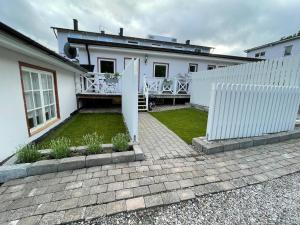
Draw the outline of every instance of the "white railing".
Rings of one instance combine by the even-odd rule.
[[[147,77],[145,77],[144,82],[144,88],[146,87],[149,94],[161,94],[182,95],[189,95],[190,93],[190,81],[191,81],[189,77],[175,77],[171,79]]]
[[[131,61],[125,68],[121,75],[122,83],[122,113],[129,132],[129,134],[133,142],[137,142],[138,140],[138,70],[139,64],[138,59],[134,60],[131,60]]]
[[[299,86],[300,79],[300,56],[291,56],[287,57],[257,62],[226,67],[213,70],[203,71],[192,73],[192,82],[191,103],[204,106],[208,106],[209,104],[212,86],[213,83],[217,83],[248,84],[266,85],[283,86]]]
[[[145,96],[146,102],[146,109],[148,112],[149,106],[149,92],[148,87],[146,83],[146,81],[144,78],[143,85],[143,95]]]
[[[285,86],[254,85],[234,84],[224,84],[213,85],[211,101],[210,100],[207,130],[207,136],[208,140],[213,140],[246,137],[257,136],[268,133],[272,133],[291,130],[294,129],[299,105],[300,91],[299,87]]]
[[[121,79],[113,74],[97,73],[87,73],[80,76],[80,81],[79,90],[77,90],[77,93],[88,94],[121,94]]]

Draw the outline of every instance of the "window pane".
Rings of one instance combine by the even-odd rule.
[[[43,119],[43,114],[42,109],[38,109],[40,110],[36,110],[36,121],[37,125],[42,124],[44,122]]]
[[[56,116],[56,112],[55,105],[52,105],[51,108],[51,118],[57,117]]]
[[[54,102],[54,95],[53,91],[49,91],[49,104],[55,103]]]
[[[100,63],[101,73],[114,73],[114,61],[107,61],[101,60]]]
[[[44,105],[49,105],[50,104],[49,91],[43,91],[44,103]]]
[[[38,90],[39,88],[39,83],[38,74],[36,73],[31,73],[31,76],[33,88],[34,90]]]
[[[30,76],[29,72],[25,71],[22,71],[22,77],[24,89],[24,91],[27,91],[32,89],[31,85]]]
[[[34,98],[35,108],[41,107],[42,106],[41,102],[41,98],[40,93],[39,91],[34,91]]]
[[[48,89],[53,89],[53,80],[52,76],[48,75],[47,77],[48,83]]]
[[[48,89],[48,88],[47,81],[48,83],[47,79],[47,75],[45,74],[41,74],[42,88],[42,89],[46,90],[44,89]]]
[[[45,109],[45,115],[46,121],[50,119],[51,117],[51,110],[50,106],[47,106]]]
[[[30,110],[34,108],[33,96],[32,92],[29,92],[25,93],[25,99],[27,110]]]
[[[35,113],[33,110],[31,113],[30,111],[27,115],[28,119],[28,123],[29,129],[33,128],[35,126],[34,117]]]
[[[165,65],[155,65],[155,77],[166,77],[167,70],[167,66]]]

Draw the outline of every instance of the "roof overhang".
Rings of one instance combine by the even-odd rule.
[[[148,46],[132,45],[117,43],[98,41],[82,39],[68,38],[69,41],[73,47],[80,48],[85,48],[86,44],[88,44],[90,49],[100,50],[102,51],[119,52],[137,54],[142,54],[162,56],[178,58],[199,59],[209,61],[227,62],[236,63],[244,63],[251,62],[260,61],[260,59],[245,57],[224,55],[207,53],[199,53],[188,51],[179,50],[163,48],[156,48]]]

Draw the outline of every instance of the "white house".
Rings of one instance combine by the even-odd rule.
[[[112,34],[107,34],[103,31],[99,32],[92,32],[79,30],[77,20],[74,20],[74,29],[69,29],[56,27],[52,27],[57,38],[58,42],[58,52],[62,55],[79,61],[80,65],[99,75],[97,75],[88,81],[82,79],[85,83],[80,85],[85,87],[85,88],[78,90],[78,99],[86,98],[85,94],[98,93],[120,94],[120,90],[116,88],[107,92],[100,89],[105,86],[101,81],[97,82],[96,79],[105,80],[100,74],[107,73],[121,73],[131,58],[139,58],[139,90],[141,94],[146,86],[149,89],[150,97],[163,98],[185,98],[189,99],[188,80],[182,81],[183,77],[187,77],[190,72],[196,72],[200,70],[206,70],[249,62],[257,61],[257,59],[235,56],[215,54],[211,53],[213,48],[206,46],[194,45],[188,40],[184,43],[178,43],[176,38],[173,38],[151,35],[146,38],[141,38],[125,36],[123,28],[120,28],[120,33],[116,35]],[[164,83],[165,79],[171,80],[168,84]],[[86,82],[90,84],[86,89]]]
[[[87,71],[60,55],[45,47],[4,24],[0,22],[0,66],[1,70],[0,75],[1,80],[0,85],[1,94],[0,99],[1,110],[0,111],[0,140],[1,145],[0,152],[0,162],[14,153],[19,145],[25,144],[40,137],[48,131],[58,125],[69,117],[73,112],[77,110],[77,105],[74,81],[76,76]]]
[[[279,40],[255,47],[245,50],[246,54],[247,52],[247,57],[251,57],[263,59],[271,59],[283,57],[283,56],[296,55],[300,54],[300,31],[296,34],[294,34],[287,37],[283,37]]]

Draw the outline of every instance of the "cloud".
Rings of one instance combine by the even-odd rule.
[[[300,1],[294,0],[287,1],[281,0],[254,0],[250,1],[236,0],[196,0],[192,1],[180,0],[141,0],[137,1],[129,0],[50,0],[16,0],[10,1],[0,0],[0,20],[54,50],[57,48],[56,40],[50,28],[52,26],[72,28],[72,18],[77,18],[79,22],[79,28],[83,30],[97,31],[104,28],[106,32],[117,33],[120,26],[125,28],[125,35],[145,37],[148,33],[176,37],[181,43],[190,38],[192,44],[206,45],[216,47],[214,52],[227,54],[244,55],[242,50],[276,40],[283,36],[297,32],[300,28],[297,23],[300,19],[299,9]]]

